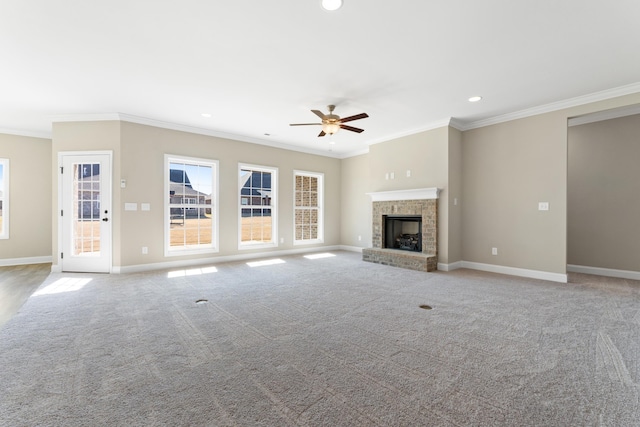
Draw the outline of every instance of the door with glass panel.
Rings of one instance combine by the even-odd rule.
[[[85,272],[110,272],[111,262],[111,158],[110,154],[87,154],[85,155],[63,155],[61,172],[62,180],[62,207],[61,211],[62,233],[61,239],[62,249],[60,256],[61,267],[63,271]]]

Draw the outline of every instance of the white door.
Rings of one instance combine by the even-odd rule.
[[[107,154],[62,155],[62,208],[60,217],[62,234],[61,238],[62,248],[60,261],[62,271],[75,272],[90,272],[109,273],[111,265],[111,156]]]

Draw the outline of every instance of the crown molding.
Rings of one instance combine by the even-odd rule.
[[[118,113],[98,113],[94,114],[79,114],[57,115],[53,115],[48,117],[52,123],[65,122],[78,122],[101,121],[120,121],[122,114]]]
[[[348,152],[341,155],[337,158],[344,159],[354,157],[365,154],[369,154],[369,150],[368,146],[362,149]]]
[[[341,158],[339,153],[318,150],[271,141],[240,135],[169,122],[121,113],[100,113],[98,114],[62,115],[49,117],[52,122],[73,122],[96,121],[121,121],[149,126],[183,132],[239,141],[292,151],[332,158]]]
[[[640,92],[640,82],[636,82],[631,84],[589,94],[568,99],[522,110],[472,122],[465,123],[460,130],[464,131],[496,124],[537,115],[596,102],[636,93]]]
[[[569,127],[613,119],[639,114],[640,114],[640,105],[634,105],[606,110],[575,117],[568,119],[568,125]]]
[[[464,131],[465,125],[466,124],[462,121],[458,119],[452,117],[449,122],[449,126],[454,128],[460,131]]]
[[[440,128],[449,126],[451,123],[451,118],[446,118],[425,125],[420,127],[405,131],[400,132],[395,134],[387,135],[381,138],[372,140],[367,142],[367,145],[373,145],[412,135],[423,132]]]
[[[0,134],[4,134],[11,135],[29,137],[43,139],[51,140],[51,133],[31,131],[4,128],[0,128]]]

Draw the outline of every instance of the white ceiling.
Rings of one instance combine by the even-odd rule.
[[[282,144],[337,157],[363,151],[370,144],[444,124],[452,117],[462,129],[499,116],[591,94],[622,94],[640,91],[640,2],[636,0],[398,0],[344,0],[344,6],[334,13],[321,10],[320,0],[180,0],[112,0],[99,2],[88,0],[3,0],[0,5],[0,132],[49,136],[53,120],[115,113],[185,127],[199,128],[205,133],[274,145]],[[326,111],[326,104],[337,104],[336,113],[344,117],[365,112],[371,117],[348,124],[366,129],[361,135],[343,130],[332,137],[317,138],[320,127],[289,127],[289,123],[318,122],[311,109]],[[466,100],[474,94],[484,98],[476,104]]]

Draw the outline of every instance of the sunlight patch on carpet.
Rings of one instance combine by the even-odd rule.
[[[272,265],[283,264],[286,262],[284,260],[277,258],[279,259],[274,259],[266,260],[251,262],[247,262],[247,265],[253,268],[254,267],[259,267]]]
[[[306,255],[303,257],[312,260],[326,258],[334,257],[337,255],[330,253],[319,253],[315,254]]]
[[[167,278],[171,278],[192,276],[215,273],[219,271],[217,268],[212,266],[212,267],[197,268],[186,270],[179,270],[171,271],[167,274]]]
[[[89,278],[74,278],[68,277],[59,279],[53,283],[35,292],[32,296],[38,296],[56,294],[60,293],[76,291],[81,289],[88,283],[93,279]]]

